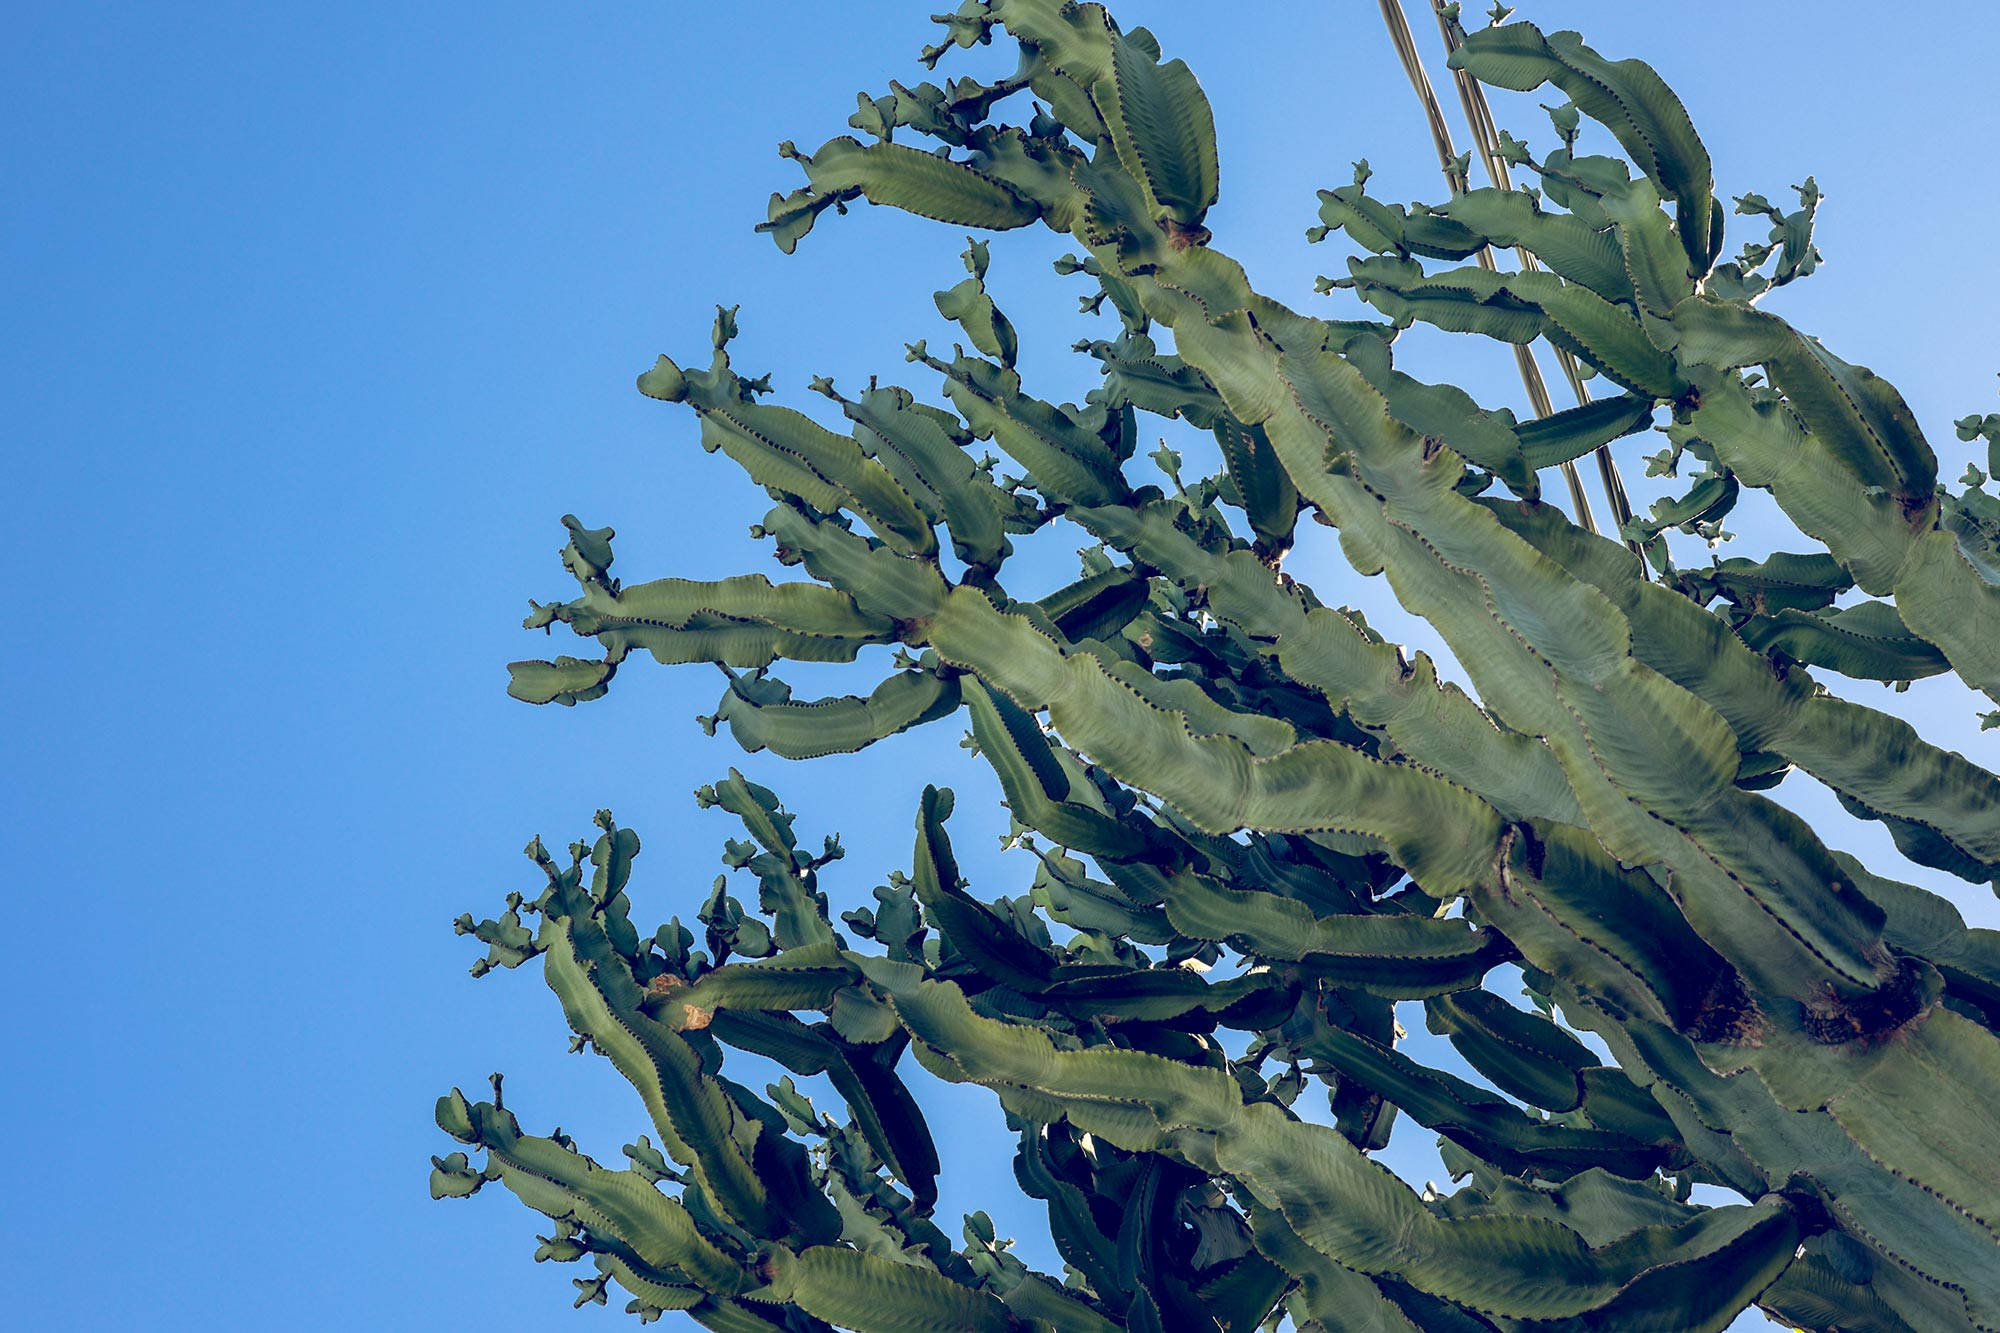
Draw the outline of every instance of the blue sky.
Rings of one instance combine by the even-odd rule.
[[[641,916],[689,915],[730,829],[687,794],[735,764],[785,795],[807,838],[839,828],[850,852],[831,887],[850,902],[908,859],[916,795],[927,778],[960,786],[957,831],[976,890],[1020,892],[1031,868],[997,854],[995,792],[941,726],[852,757],[794,766],[700,735],[719,677],[636,666],[595,706],[534,710],[504,697],[504,662],[547,651],[517,628],[526,600],[562,590],[560,514],[617,527],[627,577],[714,577],[769,565],[746,531],[766,505],[733,465],[698,451],[691,417],[640,398],[630,381],[659,352],[699,356],[715,302],[743,303],[737,361],[799,399],[809,374],[903,376],[904,341],[945,335],[929,294],[962,276],[957,234],[877,209],[826,221],[789,260],[749,227],[798,174],[771,149],[841,133],[856,90],[913,80],[936,2],[832,5],[37,6],[14,13],[0,83],[0,326],[11,519],[1,537],[21,604],[3,671],[19,933],[6,971],[5,1224],[18,1275],[0,1296],[0,1322],[23,1328],[543,1326],[564,1316],[576,1270],[531,1267],[533,1219],[505,1196],[434,1205],[424,1195],[433,1096],[505,1068],[512,1106],[611,1159],[639,1127],[635,1103],[601,1063],[566,1057],[560,1011],[534,977],[466,978],[474,950],[449,924],[533,880],[518,850],[533,833],[567,842],[605,805],[647,840],[634,885]],[[1819,179],[1825,268],[1777,308],[1905,390],[1953,478],[1971,455],[1948,422],[1998,403],[2000,259],[1977,239],[2000,208],[1986,51],[1940,24],[1894,23],[1862,3],[1605,5],[1543,0],[1523,14],[1656,64],[1688,102],[1729,194]],[[1210,224],[1266,291],[1301,304],[1337,255],[1302,242],[1318,189],[1368,156],[1384,198],[1437,197],[1427,138],[1371,4],[1211,7],[1157,0],[1112,6],[1194,64],[1218,112],[1224,197]],[[1030,382],[1047,397],[1078,398],[1090,384],[1070,342],[1099,334],[1047,263],[1067,246],[1021,233],[995,241],[993,288],[1021,329]],[[949,1172],[945,1210],[986,1206],[1017,1235],[1040,1229],[1013,1191],[984,1094],[943,1089],[933,1101]],[[1412,372],[1518,402],[1504,351],[1446,339],[1412,344]],[[1950,690],[1922,687],[1892,702],[1991,767],[2000,749]],[[1385,586],[1356,579],[1327,547],[1296,572],[1387,624]],[[1873,853],[1875,838],[1786,786],[1838,845]],[[1547,123],[1523,102],[1500,120],[1546,149]],[[1969,914],[1995,925],[1991,895],[1957,886]]]

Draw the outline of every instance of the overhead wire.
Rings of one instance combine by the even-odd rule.
[[[1483,86],[1465,68],[1451,68],[1460,103],[1490,181],[1497,189],[1512,190],[1511,163],[1499,152],[1497,127]],[[1599,445],[1593,453],[1609,506],[1621,531],[1633,516],[1629,500],[1608,445]],[[1461,47],[1463,29],[1447,7],[1446,0],[1430,0],[1448,59]],[[1555,355],[1579,405],[1592,401],[1576,357],[1565,348],[1555,346]],[[1516,251],[1526,271],[1536,271],[1542,266],[1524,246]],[[1628,540],[1635,553],[1640,548]]]
[[[1454,197],[1470,190],[1469,174],[1461,168],[1448,120],[1428,76],[1400,0],[1378,0],[1391,41],[1423,109],[1443,173]],[[1508,161],[1498,153],[1498,132],[1482,87],[1463,69],[1453,71],[1462,110],[1471,129],[1475,149],[1496,189],[1513,189]],[[1516,344],[1513,350],[1531,409],[1539,418],[1553,415],[1555,410],[1532,346]],[[1621,532],[1632,516],[1629,501],[1608,446],[1600,445],[1594,452],[1601,483],[1613,517]],[[1572,460],[1558,465],[1580,524],[1591,532],[1599,531],[1580,473]],[[1579,405],[1592,401],[1577,360],[1564,348],[1554,348],[1557,359]],[[1458,50],[1459,38],[1441,0],[1431,0],[1449,53]],[[1476,258],[1482,269],[1499,271],[1491,246],[1482,248]],[[1515,251],[1525,270],[1539,270],[1540,264],[1524,246]],[[1627,539],[1627,546],[1636,552],[1638,547]]]

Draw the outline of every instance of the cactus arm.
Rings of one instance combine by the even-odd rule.
[[[1446,893],[1478,876],[1482,863],[1481,838],[1489,847],[1498,834],[1498,820],[1469,794],[1410,769],[1383,764],[1333,742],[1305,742],[1266,759],[1230,736],[1195,737],[1179,714],[1156,708],[1123,686],[1089,653],[1068,655],[1024,617],[1001,611],[977,589],[956,589],[929,627],[929,641],[945,660],[964,667],[983,666],[986,678],[1026,708],[1049,707],[1054,724],[1070,743],[1110,770],[1165,798],[1211,833],[1248,827],[1277,831],[1350,831],[1392,842],[1415,874]],[[1430,837],[1440,826],[1462,831],[1448,844]]]
[[[547,981],[562,1001],[571,1026],[605,1053],[624,1076],[642,1091],[654,1112],[654,1124],[675,1160],[691,1169],[704,1192],[736,1223],[761,1234],[779,1224],[770,1214],[765,1190],[731,1131],[735,1120],[719,1087],[700,1072],[699,1057],[681,1036],[640,1012],[638,990],[628,974],[621,977],[601,930],[544,925],[554,937],[545,956]]]
[[[783,810],[776,795],[732,768],[725,779],[697,791],[697,804],[714,804],[736,816],[763,852],[731,846],[728,864],[749,867],[759,880],[759,907],[775,918],[773,934],[780,949],[831,944],[836,937],[826,919],[826,900],[816,887],[816,866],[802,863],[792,829],[793,817]]]
[[[1244,1105],[1221,1075],[1203,1080],[1190,1070],[1155,1066],[1156,1057],[1107,1049],[1062,1052],[1028,1031],[978,1017],[948,983],[928,982],[887,967],[869,968],[921,1044],[949,1052],[950,1076],[993,1085],[1013,1085],[1055,1100],[1078,1126],[1127,1148],[1152,1149],[1171,1139],[1179,1151],[1212,1159],[1262,1198],[1274,1199],[1303,1239],[1326,1255],[1363,1271],[1394,1272],[1441,1296],[1518,1317],[1563,1318],[1610,1303],[1641,1274],[1663,1263],[1744,1262],[1731,1252],[1740,1247],[1763,1268],[1788,1258],[1799,1234],[1787,1210],[1777,1203],[1715,1210],[1680,1228],[1649,1228],[1595,1252],[1565,1226],[1513,1218],[1493,1224],[1432,1218],[1409,1190],[1329,1128],[1286,1119],[1268,1104]],[[1564,1277],[1552,1290],[1545,1278],[1552,1271]]]
[[[1000,180],[966,165],[888,141],[865,146],[848,136],[827,143],[810,157],[794,153],[809,176],[810,187],[787,196],[772,195],[768,221],[758,229],[772,232],[782,249],[790,252],[824,209],[857,197],[953,225],[1003,230],[1029,225],[1039,217],[1038,210]]]
[[[1232,889],[1186,872],[1175,881],[1166,899],[1166,913],[1176,930],[1187,937],[1225,941],[1247,955],[1299,963],[1304,973],[1397,998],[1419,998],[1472,986],[1490,967],[1507,960],[1508,948],[1495,937],[1462,921],[1403,913],[1316,915],[1307,904],[1270,892]]]
[[[617,665],[635,648],[648,651],[663,665],[713,660],[734,667],[763,668],[781,656],[804,661],[851,662],[862,647],[892,639],[893,622],[861,613],[846,595],[812,583],[772,584],[760,574],[709,582],[670,579],[621,588],[599,578],[585,579],[583,596],[569,603],[537,606],[526,622],[530,628],[545,628],[560,620],[580,634],[596,638],[605,650],[604,671],[593,683],[578,664],[514,663],[512,693],[533,703],[598,696]]]
[[[1049,955],[963,891],[953,850],[941,827],[952,801],[949,793],[927,786],[920,807],[918,840],[912,883],[929,919],[985,974],[1001,984],[1029,993],[1043,990],[1050,982],[1054,962]]]
[[[1584,45],[1576,32],[1560,32],[1546,37],[1530,23],[1514,23],[1468,35],[1449,63],[1487,84],[1524,92],[1554,82],[1584,113],[1608,127],[1664,197],[1676,202],[1676,229],[1693,273],[1706,273],[1720,244],[1719,225],[1714,216],[1711,162],[1680,101],[1652,69],[1637,60],[1608,61]]]
[[[485,1101],[468,1106],[456,1091],[451,1098],[469,1123],[471,1136],[462,1140],[485,1150],[501,1181],[531,1207],[557,1220],[574,1220],[594,1231],[616,1236],[642,1268],[656,1275],[673,1275],[724,1295],[740,1295],[756,1284],[740,1263],[704,1237],[687,1211],[636,1171],[609,1171],[552,1139],[523,1136],[512,1114]]]
[[[1518,425],[1516,431],[1525,460],[1532,469],[1538,470],[1578,457],[1649,426],[1655,404],[1646,396],[1626,394],[1592,400],[1555,414]]]
[[[1578,1040],[1541,1015],[1527,1013],[1482,990],[1472,989],[1426,999],[1426,1025],[1435,1033],[1448,1036],[1460,1053],[1497,1087],[1539,1107],[1555,1112],[1574,1110],[1584,1102],[1583,1070],[1598,1065],[1595,1056]]]
[[[747,753],[766,749],[792,760],[857,751],[885,738],[956,712],[960,701],[957,680],[920,668],[891,675],[865,697],[849,695],[806,702],[793,701],[789,688],[774,680],[732,680],[711,722],[724,722]]]
[[[1277,583],[1247,552],[1213,552],[1188,538],[1160,505],[1069,511],[1071,517],[1097,535],[1129,550],[1185,589],[1204,589],[1218,616],[1235,625],[1291,678],[1314,690],[1366,728],[1380,729],[1401,752],[1482,792],[1505,814],[1581,822],[1582,816],[1556,762],[1545,747],[1520,734],[1499,730],[1461,690],[1440,680],[1427,655],[1407,660],[1396,646],[1364,632],[1346,613],[1309,605]]]
[[[842,1328],[868,1333],[1017,1333],[1021,1326],[998,1299],[924,1268],[835,1247],[821,1246],[807,1250],[780,1268],[772,1288],[810,1314]]]
[[[1499,1097],[1451,1075],[1426,1068],[1397,1051],[1355,1033],[1317,1021],[1309,1034],[1296,1039],[1296,1048],[1337,1072],[1344,1079],[1354,1079],[1394,1104],[1416,1121],[1510,1173],[1559,1179],[1583,1170],[1600,1169],[1633,1179],[1649,1179],[1665,1162],[1667,1151],[1659,1145],[1639,1143],[1613,1130],[1547,1123],[1519,1111]]]
[[[1759,652],[1745,651],[1744,634],[1663,586],[1647,583],[1621,548],[1562,523],[1546,508],[1485,501],[1489,510],[1513,531],[1617,602],[1633,627],[1634,655],[1715,707],[1735,733],[1741,751],[1773,753],[1805,770],[1878,818],[1919,822],[1944,844],[1931,851],[1906,828],[1898,843],[1922,861],[1981,879],[1992,878],[2000,850],[2000,780],[1957,754],[1928,743],[1905,721],[1824,693],[1805,671],[1777,671]],[[1770,617],[1804,614],[1781,605]],[[1755,596],[1768,596],[1760,582]]]
[[[854,425],[857,444],[882,462],[914,496],[946,525],[956,554],[969,565],[995,570],[1011,550],[1006,534],[1006,520],[1018,513],[1018,503],[992,483],[975,465],[954,431],[960,429],[957,419],[918,406],[903,389],[883,387],[866,390],[858,399],[835,398]]]

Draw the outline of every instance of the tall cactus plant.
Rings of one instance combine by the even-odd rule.
[[[1804,771],[1919,863],[1983,884],[2000,871],[2000,780],[1895,717],[1833,694],[1815,676],[1898,682],[1946,672],[2000,700],[2000,508],[1975,467],[1955,490],[1897,390],[1759,305],[1815,266],[1811,182],[1794,210],[1742,196],[1757,239],[1725,261],[1725,208],[1684,107],[1651,68],[1518,21],[1450,35],[1469,78],[1554,100],[1555,151],[1499,140],[1537,189],[1464,188],[1431,208],[1371,196],[1366,172],[1320,195],[1318,228],[1359,248],[1334,281],[1367,308],[1306,315],[1256,291],[1205,224],[1220,178],[1210,109],[1191,69],[1093,3],[967,0],[924,62],[1004,38],[1020,46],[1015,74],[861,96],[847,135],[792,157],[806,184],[772,198],[765,230],[789,253],[827,212],[863,199],[965,229],[1052,228],[1119,333],[1081,346],[1103,379],[1083,406],[1041,400],[1016,369],[1016,330],[985,290],[986,243],[936,303],[965,346],[909,353],[926,391],[816,381],[817,417],[773,402],[769,381],[736,371],[723,310],[705,368],[662,358],[638,380],[776,499],[760,530],[802,577],[622,582],[608,531],[565,518],[574,599],[535,605],[527,623],[593,639],[589,654],[514,664],[511,692],[534,704],[598,699],[635,652],[730,672],[713,719],[746,748],[805,760],[964,714],[1035,866],[1024,896],[982,898],[957,870],[946,789],[923,792],[910,867],[839,919],[780,799],[734,772],[698,795],[743,822],[726,860],[756,879],[754,906],[719,887],[657,931],[634,922],[636,835],[605,813],[564,858],[530,844],[542,880],[493,919],[458,924],[489,947],[474,973],[538,962],[578,1038],[632,1082],[649,1122],[614,1167],[457,1090],[438,1101],[437,1122],[466,1149],[436,1158],[433,1193],[462,1197],[496,1180],[553,1221],[537,1258],[591,1263],[578,1303],[620,1290],[643,1320],[680,1310],[712,1330],[1600,1330],[1719,1330],[1753,1303],[1799,1329],[2000,1330],[2000,934],[1968,928],[1946,899],[1871,872],[1766,793]],[[940,1163],[910,1079],[980,1083],[1006,1108],[1020,1187],[1045,1205],[1063,1273],[1033,1272],[975,1214],[958,1244],[933,1217]],[[1396,368],[1396,335],[1414,323],[1559,349],[1617,392],[1526,422]],[[1685,489],[1611,534],[1586,531],[1540,497],[1545,473],[1658,423]],[[1342,552],[1448,643],[1476,696],[1280,570],[1301,516],[1336,528]],[[1776,555],[1679,565],[1665,534],[1716,523],[1745,487],[1765,491],[1798,530]],[[1029,601],[1006,587],[1015,540],[1063,521],[1096,542],[1077,582]],[[1399,1115],[1436,1132],[1457,1188],[1417,1193],[1372,1159]],[[771,671],[780,660],[847,664],[886,644],[895,668],[849,695],[803,701]],[[1195,480],[1139,456],[1144,413],[1213,433],[1223,468]],[[1413,1001],[1489,1086],[1426,1067],[1397,1048],[1396,1003]],[[760,1093],[731,1078],[730,1049],[829,1080],[843,1107],[814,1107],[787,1077]],[[1536,1004],[1522,1009],[1482,983],[1515,963]],[[1582,119],[1607,129],[1623,155],[1581,152]]]

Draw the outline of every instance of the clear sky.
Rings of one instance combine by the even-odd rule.
[[[799,174],[771,149],[842,133],[857,89],[917,80],[935,0],[818,5],[604,4],[46,5],[15,9],[0,76],[0,397],[13,516],[0,537],[19,604],[3,665],[17,931],[5,968],[1,1324],[23,1329],[544,1327],[564,1319],[576,1270],[529,1265],[536,1218],[502,1194],[437,1205],[424,1196],[434,1095],[506,1069],[511,1106],[610,1160],[641,1126],[636,1102],[601,1062],[568,1058],[554,998],[529,974],[467,979],[475,949],[449,926],[535,878],[517,851],[536,832],[566,843],[605,805],[646,838],[634,885],[640,917],[690,916],[730,828],[687,796],[734,764],[785,795],[808,839],[839,828],[850,851],[829,885],[844,904],[908,861],[916,795],[927,778],[959,785],[962,856],[982,895],[1022,891],[1031,867],[998,855],[994,785],[966,764],[949,723],[848,758],[794,766],[700,735],[719,690],[713,671],[633,665],[599,704],[538,711],[504,697],[504,662],[549,651],[517,628],[527,597],[562,593],[560,514],[618,527],[620,571],[633,578],[770,568],[745,532],[767,503],[733,466],[696,448],[691,416],[640,398],[631,380],[658,352],[702,356],[714,302],[743,303],[737,362],[800,401],[809,374],[902,376],[905,340],[948,336],[929,295],[961,277],[956,234],[877,209],[825,221],[790,260],[749,228]],[[1971,456],[1949,420],[1998,408],[2000,255],[1983,237],[2000,210],[1988,37],[1976,28],[1854,4],[1537,2],[1523,15],[1657,65],[1688,102],[1728,195],[1819,179],[1825,269],[1777,307],[1905,390],[1954,479]],[[1128,0],[1112,10],[1193,63],[1216,108],[1224,170],[1217,238],[1271,294],[1315,309],[1310,279],[1339,260],[1302,242],[1320,188],[1368,156],[1384,198],[1437,197],[1428,141],[1372,4]],[[1069,343],[1099,334],[1046,265],[1065,248],[1038,232],[995,241],[993,287],[1021,329],[1031,386],[1074,399],[1090,384]],[[986,1205],[1016,1235],[1041,1230],[1014,1193],[991,1100],[962,1088],[934,1096],[951,1211]],[[1509,358],[1493,346],[1439,339],[1409,369],[1515,403]],[[1895,702],[1989,767],[2000,759],[1965,698],[1923,687]],[[1302,553],[1301,576],[1376,617],[1387,588],[1355,578],[1328,548]],[[1795,782],[1784,788],[1842,847],[1879,847]],[[1546,150],[1547,122],[1524,99],[1500,120]],[[1992,895],[1958,885],[1969,914],[1994,925]]]

